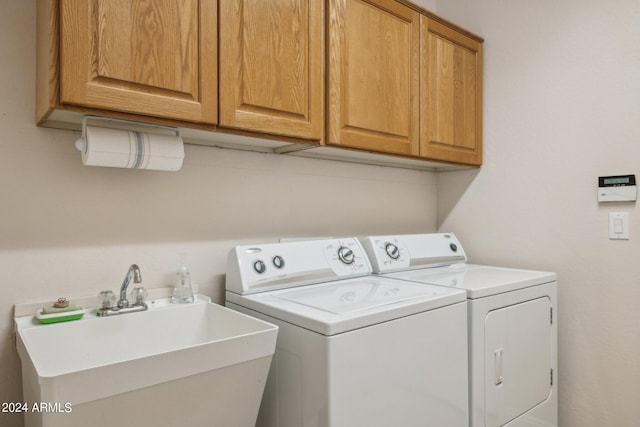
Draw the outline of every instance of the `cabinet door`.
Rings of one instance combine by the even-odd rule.
[[[419,147],[419,71],[420,15],[411,9],[392,0],[330,0],[329,22],[329,106],[328,143],[380,152],[417,156]]]
[[[323,106],[324,11],[323,0],[220,0],[220,67],[220,125],[243,129],[319,140],[322,136]]]
[[[422,24],[421,106],[423,110],[421,123],[420,150],[421,157],[475,165],[482,164],[482,44],[423,15]]]
[[[197,122],[215,123],[217,116],[217,47],[216,30],[217,12],[215,0],[61,0],[60,20],[61,36],[60,55],[61,81],[60,102],[95,108]]]

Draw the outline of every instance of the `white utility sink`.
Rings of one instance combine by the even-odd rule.
[[[277,327],[213,303],[208,298],[199,295],[194,304],[174,305],[166,299],[149,302],[150,310],[107,317],[95,317],[95,310],[88,310],[83,319],[61,323],[42,325],[32,316],[16,318],[17,349],[22,361],[24,400],[29,404],[52,404],[43,411],[30,411],[26,415],[26,426],[93,425],[143,426],[147,425],[188,426],[212,425],[229,426],[253,426],[276,342]]]

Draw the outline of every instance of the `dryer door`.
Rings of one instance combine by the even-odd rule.
[[[552,348],[551,303],[549,298],[543,297],[488,312],[485,321],[485,426],[490,427],[502,426],[547,399],[551,391]]]

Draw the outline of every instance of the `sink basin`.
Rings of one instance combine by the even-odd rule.
[[[148,311],[96,318],[94,310],[89,310],[81,320],[43,325],[30,316],[16,318],[17,347],[22,363],[24,396],[27,403],[61,404],[53,408],[62,410],[33,411],[26,417],[27,425],[100,425],[101,411],[116,412],[120,426],[125,418],[132,425],[190,425],[185,418],[194,417],[193,425],[200,425],[198,417],[228,417],[217,425],[242,425],[253,426],[259,405],[276,341],[277,327],[213,303],[206,297],[199,295],[195,303],[182,305],[169,304],[169,299],[152,301]],[[208,414],[193,414],[199,399],[206,399]],[[96,403],[116,398],[101,409]],[[152,424],[148,418],[152,413],[158,417]],[[133,414],[122,414],[128,406]],[[169,414],[156,414],[163,409],[168,410]],[[185,402],[180,402],[176,396],[184,396]],[[242,417],[243,421],[236,421],[234,416]],[[75,419],[72,424],[70,417],[87,417]],[[211,413],[212,406],[221,406]]]

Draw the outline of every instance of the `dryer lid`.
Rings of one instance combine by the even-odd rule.
[[[468,298],[472,299],[484,297],[555,281],[557,278],[556,273],[468,264],[456,264],[448,266],[400,272],[388,274],[387,277],[391,277],[416,282],[458,288],[466,291]]]

